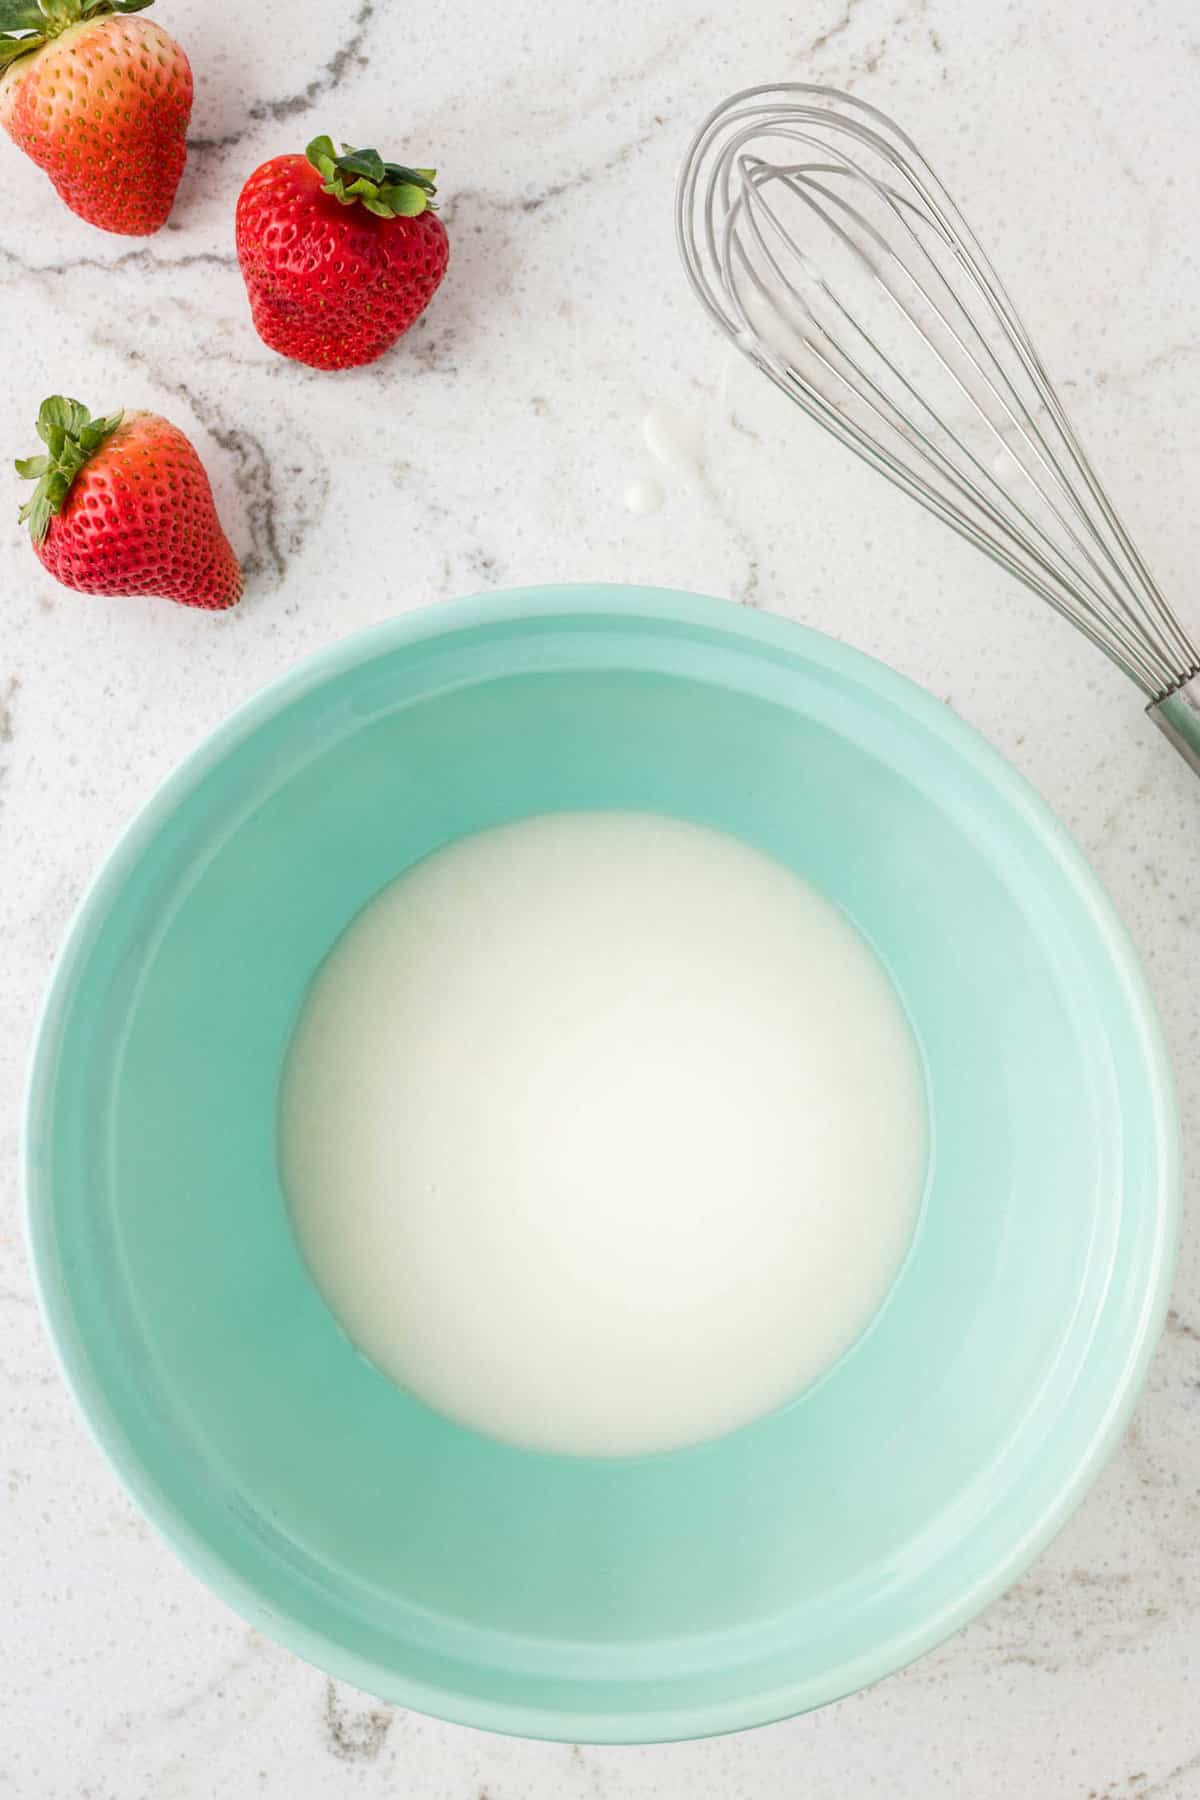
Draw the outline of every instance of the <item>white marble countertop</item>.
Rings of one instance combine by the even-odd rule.
[[[875,1793],[893,1800],[1192,1800],[1200,1789],[1200,1250],[1187,1223],[1171,1321],[1125,1444],[1070,1525],[1021,1583],[973,1625],[912,1669],[839,1706],[743,1737],[675,1747],[589,1750],[490,1738],[375,1704],[254,1634],[189,1575],[139,1517],[92,1446],[54,1367],[31,1297],[16,1195],[16,1121],[34,1016],[69,912],[118,830],[174,763],[237,703],[316,646],[398,611],[495,585],[596,577],[693,587],[804,619],[886,659],[949,700],[1027,773],[1076,834],[1118,903],[1143,955],[1166,1025],[1191,1152],[1200,1152],[1200,787],[1152,730],[1120,677],[1031,598],[827,441],[712,336],[678,271],[671,234],[672,174],[693,124],[728,89],[790,77],[853,87],[912,129],[994,253],[1094,454],[1163,581],[1196,623],[1194,496],[1200,474],[1200,210],[1196,205],[1200,32],[1190,0],[1111,10],[1072,0],[824,0],[711,10],[703,0],[447,3],[426,16],[377,0],[229,10],[163,0],[157,14],[186,44],[198,78],[193,150],[171,225],[144,246],[94,232],[58,207],[35,168],[1,143],[6,198],[0,236],[8,346],[3,375],[6,454],[30,454],[36,405],[47,392],[164,411],[197,441],[250,579],[245,604],[222,619],[151,601],[91,601],[55,587],[16,532],[17,481],[8,489],[0,673],[0,1356],[2,1425],[0,1791],[38,1800],[412,1795],[423,1800],[842,1800]],[[253,166],[323,130],[439,167],[454,258],[426,324],[376,367],[338,378],[279,361],[253,335],[232,250],[232,202]],[[663,510],[634,518],[623,504],[629,480],[651,472],[641,421],[654,404],[696,419],[706,431],[704,473],[666,470]]]

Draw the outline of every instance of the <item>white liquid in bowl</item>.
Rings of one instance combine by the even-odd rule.
[[[909,1246],[922,1192],[927,1136],[916,1047],[892,987],[871,950],[835,908],[783,866],[725,834],[652,815],[600,812],[539,816],[455,842],[390,884],[354,921],[317,975],[296,1032],[282,1088],[281,1159],[295,1230],[317,1284],[352,1340],[377,1366],[431,1406],[476,1429],[522,1445],[566,1453],[614,1455],[667,1449],[721,1434],[790,1399],[839,1356],[875,1313]]]

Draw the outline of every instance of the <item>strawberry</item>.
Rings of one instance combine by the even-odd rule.
[[[274,157],[254,171],[241,190],[236,209],[237,250],[256,328],[264,343],[286,356],[321,369],[339,369],[370,363],[383,354],[422,314],[443,278],[449,257],[447,234],[431,205],[435,171],[384,163],[376,150],[336,149],[325,136],[312,140],[305,154]]]
[[[208,477],[191,442],[172,424],[153,413],[135,412],[94,419],[81,403],[57,395],[42,402],[36,427],[48,453],[16,462],[18,475],[38,482],[34,495],[21,509],[40,561],[59,582],[83,592],[111,595],[157,595],[191,606],[216,610],[234,606],[242,593],[242,573],[218,519]]]
[[[153,0],[0,0],[0,122],[16,144],[48,174],[53,186],[71,210],[94,226],[130,236],[156,232],[168,217],[186,159],[185,135],[192,106],[193,85],[189,62],[181,47],[154,22],[117,16],[140,11]]]

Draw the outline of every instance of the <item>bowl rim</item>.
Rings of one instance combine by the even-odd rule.
[[[566,1742],[647,1743],[696,1739],[769,1724],[848,1696],[900,1670],[957,1631],[1015,1581],[1064,1525],[1113,1451],[1133,1411],[1165,1318],[1180,1219],[1179,1128],[1169,1061],[1150,990],[1128,932],[1082,850],[1036,790],[980,733],[920,685],[869,655],[797,621],[683,590],[615,583],[572,583],[503,589],[421,608],[336,639],[275,677],[202,738],[150,794],[116,838],[73,909],[38,1015],[23,1111],[21,1150],[26,1241],[37,1300],[62,1374],[92,1438],[144,1514],[193,1574],[258,1630],[319,1669],[398,1704],[443,1720],[503,1734]],[[1144,1062],[1155,1163],[1153,1239],[1147,1258],[1150,1276],[1110,1396],[1072,1473],[988,1572],[930,1616],[834,1669],[738,1700],[624,1713],[564,1712],[535,1704],[498,1702],[412,1678],[328,1639],[322,1632],[270,1608],[253,1585],[229,1567],[148,1473],[101,1386],[75,1322],[58,1258],[50,1192],[30,1153],[41,1120],[49,1117],[68,1001],[99,927],[137,860],[182,799],[234,748],[307,692],[384,653],[491,624],[606,615],[705,627],[763,649],[786,652],[874,694],[933,735],[998,793],[1068,880],[1089,916],[1126,999]]]

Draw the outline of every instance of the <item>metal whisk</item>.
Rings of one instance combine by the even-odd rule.
[[[879,110],[835,89],[790,83],[738,92],[710,115],[693,140],[677,187],[675,227],[690,284],[714,319],[770,379],[843,442],[1044,598],[1112,659],[1147,696],[1149,714],[1200,774],[1200,653],[1158,587],[1094,473],[1012,302],[965,219],[912,141]]]

